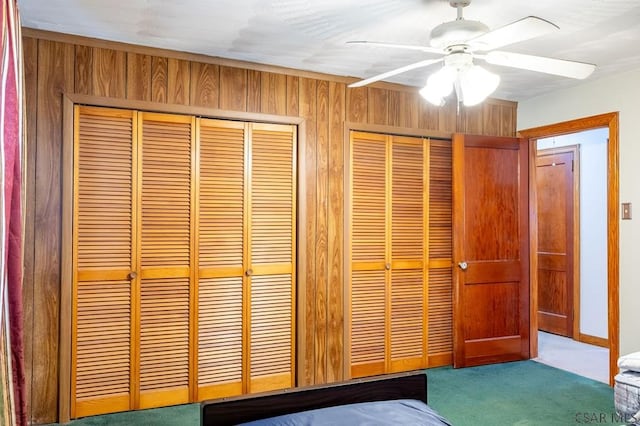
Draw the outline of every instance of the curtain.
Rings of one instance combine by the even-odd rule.
[[[23,80],[21,38],[19,17],[15,0],[1,0],[2,4],[2,30],[0,36],[0,138],[0,174],[2,181],[0,188],[0,230],[1,234],[0,253],[0,272],[3,318],[9,329],[8,338],[9,358],[13,396],[12,401],[15,424],[19,426],[27,426],[22,327],[22,238],[23,232],[22,201],[22,159],[23,127],[22,118]]]

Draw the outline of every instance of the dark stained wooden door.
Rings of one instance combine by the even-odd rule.
[[[573,152],[546,153],[542,151],[537,154],[536,165],[536,183],[538,222],[538,243],[537,247],[538,265],[538,329],[573,338],[573,297],[574,275],[573,271],[574,207],[574,156]]]
[[[454,237],[454,367],[461,367],[525,359],[529,358],[529,261],[528,142],[524,139],[465,135],[457,134],[453,138]]]

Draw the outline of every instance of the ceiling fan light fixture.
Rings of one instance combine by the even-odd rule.
[[[440,106],[444,105],[446,96],[449,96],[455,87],[460,101],[466,106],[473,106],[482,102],[491,94],[495,91],[499,84],[500,80],[499,76],[486,70],[480,66],[471,64],[460,67],[445,65],[439,70],[428,77],[426,84],[419,92],[422,97],[435,106]]]
[[[462,101],[465,106],[473,106],[482,102],[490,95],[494,92],[500,83],[500,79],[499,75],[490,72],[478,65],[473,65],[458,75],[462,97]]]
[[[425,87],[418,92],[429,102],[438,106],[444,105],[446,97],[455,89],[457,100],[467,106],[471,106],[479,104],[495,91],[500,82],[500,77],[474,64],[474,59],[485,60],[488,64],[544,73],[576,79],[584,79],[593,73],[596,68],[594,64],[495,50],[503,46],[532,39],[559,30],[558,26],[541,18],[529,16],[491,31],[483,22],[464,20],[462,10],[473,0],[448,0],[449,4],[457,10],[457,19],[436,26],[430,33],[430,46],[421,46],[379,42],[358,41],[354,43],[366,43],[396,48],[422,51],[426,53],[444,55],[442,59],[428,59],[378,74],[372,77],[350,84],[349,87],[359,87],[412,70],[428,66],[443,60],[445,66],[428,78]],[[488,53],[479,55],[478,51]]]
[[[445,65],[439,70],[428,77],[425,87],[419,91],[420,95],[433,105],[440,106],[444,105],[445,99],[452,92],[457,75],[457,71],[453,68]]]

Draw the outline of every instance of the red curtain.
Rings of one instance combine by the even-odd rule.
[[[22,86],[22,55],[19,17],[15,0],[2,0],[2,22],[0,70],[0,135],[1,139],[0,154],[2,183],[1,194],[2,216],[0,220],[2,239],[2,255],[0,259],[1,269],[2,294],[7,297],[7,303],[3,303],[3,308],[8,307],[9,343],[11,370],[11,380],[13,387],[13,409],[17,426],[27,425],[22,326],[22,232],[23,227],[22,206],[22,155],[23,131],[22,120],[23,114],[22,101],[23,97]]]

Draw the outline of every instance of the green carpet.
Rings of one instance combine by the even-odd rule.
[[[453,370],[449,367],[428,370],[428,404],[451,421],[454,426],[505,426],[510,425],[525,426],[561,426],[586,424],[622,424],[615,416],[612,388],[602,383],[532,361],[525,361]]]
[[[513,426],[561,426],[587,424],[622,424],[615,417],[613,403],[613,390],[607,385],[532,361],[525,361],[455,370],[448,367],[427,370],[429,405],[457,426]],[[84,418],[70,422],[69,426],[129,426],[133,425],[174,426],[200,425],[199,404],[190,404],[172,407],[136,411]]]
[[[184,405],[160,408],[125,412],[105,415],[88,417],[72,421],[66,425],[73,426],[174,426],[196,426],[200,424],[200,404],[188,404]]]

